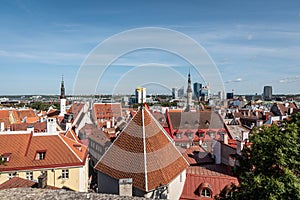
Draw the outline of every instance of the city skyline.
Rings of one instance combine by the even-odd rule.
[[[275,94],[293,94],[300,93],[299,85],[300,79],[300,59],[298,55],[300,48],[300,2],[294,1],[283,2],[279,1],[253,1],[249,2],[231,1],[222,2],[200,1],[166,1],[162,2],[154,1],[132,1],[128,2],[118,1],[105,2],[101,1],[91,1],[87,3],[83,1],[51,1],[47,2],[31,1],[9,1],[3,0],[0,10],[0,21],[1,25],[0,50],[1,80],[0,95],[31,94],[59,94],[61,75],[64,75],[66,91],[68,95],[72,94],[73,85],[81,65],[95,47],[111,36],[130,29],[145,27],[161,27],[181,32],[194,40],[203,47],[216,65],[223,80],[226,92],[234,91],[238,94],[262,94],[264,86],[271,85]],[[177,56],[166,52],[147,49],[125,55],[115,61],[98,87],[97,93],[109,93],[114,82],[120,80],[123,74],[139,66],[151,63],[156,66],[163,66],[171,68],[182,76],[181,82],[174,82],[174,87],[186,86],[187,75],[190,66]],[[199,74],[191,73],[192,82],[204,82]],[[140,85],[128,86],[126,93],[134,93],[134,89]],[[165,73],[157,73],[157,77],[165,78]],[[136,79],[144,79],[141,73]],[[161,93],[165,93],[166,89],[161,89]],[[159,86],[154,85],[159,93]]]

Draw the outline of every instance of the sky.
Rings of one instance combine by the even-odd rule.
[[[60,94],[60,83],[63,74],[67,94],[73,94],[80,70],[93,51],[109,38],[129,30],[147,27],[156,27],[176,31],[189,37],[201,46],[215,65],[223,82],[226,93],[232,91],[237,94],[261,94],[265,85],[272,85],[274,94],[300,94],[300,2],[296,0],[278,1],[264,1],[256,0],[248,1],[232,0],[222,1],[208,0],[196,1],[158,0],[148,1],[128,0],[96,1],[72,0],[68,1],[44,0],[0,0],[0,95],[31,94]],[[140,49],[124,55],[113,61],[97,83],[97,88],[93,93],[102,94],[117,93],[134,93],[134,88],[138,86],[149,87],[149,93],[168,93],[173,86],[179,88],[186,84],[187,75],[190,69],[192,82],[203,82],[207,84],[206,75],[197,73],[193,65],[172,52],[164,51],[157,49]],[[212,87],[214,82],[208,82]],[[168,83],[161,81],[168,79]]]

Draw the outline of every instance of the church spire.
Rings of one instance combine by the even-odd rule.
[[[190,74],[190,70],[189,68],[188,80],[188,84],[187,93],[192,92],[191,83]]]
[[[190,70],[189,68],[188,80],[187,95],[187,106],[185,111],[190,111],[192,106],[192,94],[191,81],[190,74]]]
[[[60,102],[60,116],[64,116],[65,113],[66,115],[66,101],[65,90],[64,83],[63,74],[62,76],[61,87]]]
[[[65,92],[64,81],[63,77],[64,78],[62,74],[61,88],[61,92],[60,99],[65,99],[66,97],[65,96]]]

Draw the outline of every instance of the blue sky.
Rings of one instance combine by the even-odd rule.
[[[218,68],[222,77],[227,92],[233,90],[239,94],[248,94],[261,93],[264,85],[272,85],[274,93],[300,93],[300,1],[261,1],[257,0],[249,1],[213,1],[209,0],[197,1],[73,1],[32,1],[0,0],[0,67],[1,71],[0,88],[0,95],[13,94],[58,94],[62,73],[65,79],[67,93],[72,93],[75,79],[80,66],[94,48],[104,40],[113,35],[129,29],[145,27],[159,27],[171,29],[183,33],[197,41],[207,52]],[[144,63],[158,63],[173,67],[186,78],[189,66],[185,62],[166,52],[142,50],[137,52],[124,56],[114,63],[115,67],[107,71],[103,80],[99,83],[97,93],[107,93],[111,91],[110,87],[128,70]],[[202,78],[192,72],[192,82],[202,82]],[[167,92],[154,85],[152,93]],[[128,86],[126,92],[134,91],[133,86]],[[166,77],[165,73],[157,73],[157,77]],[[174,82],[174,87],[182,87],[178,83]],[[144,79],[141,75],[135,79]],[[126,66],[119,70],[120,66]]]

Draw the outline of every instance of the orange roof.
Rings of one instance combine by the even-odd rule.
[[[119,103],[95,103],[94,106],[94,115],[96,119],[109,119],[113,117],[117,118],[116,119],[122,115],[121,106],[121,104]]]
[[[17,188],[26,188],[30,187],[34,188],[38,187],[38,183],[33,181],[17,177],[14,177],[10,179],[1,184],[0,185],[0,190],[4,189]],[[46,189],[56,190],[61,189],[56,187],[47,185],[45,188]]]
[[[70,129],[67,130],[67,131],[64,135],[69,138],[75,141],[79,142],[79,139],[74,131],[70,128]]]
[[[26,131],[27,129],[27,127],[32,126],[34,127],[34,132],[46,132],[47,128],[47,123],[45,122],[36,122],[34,123],[15,123],[10,126],[10,130],[13,131]]]
[[[94,168],[116,179],[125,178],[133,178],[133,186],[144,191],[150,191],[160,186],[168,184],[184,170],[188,167],[188,163],[177,149],[168,135],[147,109],[141,108],[136,114],[110,147],[102,157]]]
[[[72,166],[77,166],[84,165],[87,154],[87,147],[82,145],[81,144],[62,135],[56,134],[49,134],[45,133],[41,134],[19,133],[10,132],[0,134],[0,155],[5,154],[10,154],[9,161],[0,166],[0,171],[10,171],[35,169],[44,168],[50,168]],[[45,159],[41,160],[37,160],[35,159],[38,152],[45,152]]]
[[[214,163],[214,161],[210,153],[205,151],[202,147],[194,145],[195,146],[190,146],[183,154],[183,155],[187,161],[188,161],[190,165],[197,165],[207,163]]]
[[[17,177],[14,177],[10,179],[1,184],[0,185],[0,190],[4,189],[17,188],[25,188],[34,186],[36,183],[36,182],[29,180]]]
[[[21,122],[25,119],[24,118],[36,117],[36,115],[32,109],[23,109],[21,110],[13,110],[13,114],[16,120],[16,122]]]
[[[0,119],[7,118],[9,118],[9,110],[0,110]]]
[[[11,123],[9,119],[9,112],[11,111],[7,110],[0,110],[0,122],[4,122],[4,126],[5,128],[9,127]]]
[[[39,121],[39,117],[35,116],[33,117],[27,117],[26,119],[26,123],[31,123],[38,122]]]
[[[233,183],[238,186],[238,181],[236,177],[232,176],[228,171],[227,166],[222,165],[212,164],[213,165],[195,166],[190,166],[187,170],[187,175],[183,191],[181,195],[180,199],[202,199],[204,200],[213,199],[213,197],[219,194],[224,188],[232,183]],[[209,189],[210,189],[212,194],[212,198],[202,197],[199,191],[203,188],[200,187],[203,185],[207,185]]]

